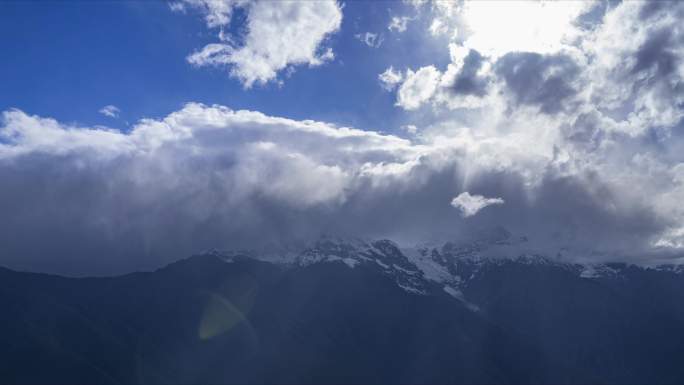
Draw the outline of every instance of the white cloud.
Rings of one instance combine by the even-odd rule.
[[[385,76],[386,81],[391,79],[395,83],[389,83],[384,88],[390,91],[395,88],[397,84],[401,83],[397,97],[396,105],[407,110],[415,110],[424,104],[429,103],[436,107],[444,106],[450,109],[474,109],[482,107],[491,102],[492,96],[489,89],[492,82],[491,63],[476,51],[468,49],[455,43],[449,43],[451,61],[443,73],[433,66],[424,67],[415,72],[408,70],[405,77],[393,76]],[[384,73],[389,75],[388,70]]]
[[[168,4],[171,11],[175,12],[184,13],[186,10],[185,4],[179,1],[175,2],[169,2]]]
[[[406,103],[397,102],[401,108],[415,109],[426,103],[449,109],[492,109],[498,114],[503,103],[512,108],[531,107],[543,113],[567,112],[566,123],[578,119],[577,113],[599,114],[600,127],[592,130],[595,139],[607,133],[623,133],[638,138],[654,128],[661,135],[670,135],[673,127],[684,118],[684,93],[680,92],[684,69],[684,47],[681,43],[684,29],[679,28],[681,10],[662,7],[657,3],[627,2],[601,8],[601,4],[593,2],[505,2],[499,10],[497,2],[466,2],[462,8],[454,2],[447,10],[439,1],[431,6],[439,22],[443,21],[440,13],[453,15],[454,28],[462,28],[463,36],[448,45],[452,62],[444,69],[436,68],[440,78],[437,86],[426,88],[422,98],[412,98],[406,93]],[[509,17],[526,10],[537,17]],[[591,21],[579,21],[578,15],[585,17],[590,9]],[[473,52],[481,55],[479,60],[466,60]],[[574,128],[574,136],[591,134]],[[545,28],[546,24],[555,24],[554,28]]]
[[[109,117],[114,118],[118,117],[120,110],[119,108],[113,105],[107,105],[100,109],[99,112],[104,115]]]
[[[220,31],[221,42],[208,44],[202,49],[188,56],[187,60],[192,64],[198,66],[216,66],[229,68],[230,74],[241,81],[245,88],[250,88],[255,84],[264,84],[277,78],[279,71],[301,65],[316,66],[334,58],[332,49],[323,47],[324,40],[331,34],[339,30],[343,13],[335,0],[309,1],[231,1],[185,0],[203,11],[209,27],[225,26],[230,23],[233,10],[237,7],[242,7],[247,11],[246,32],[243,45],[236,45]]]
[[[500,198],[487,198],[481,195],[472,195],[468,192],[463,192],[451,200],[451,206],[452,206],[460,210],[463,217],[471,217],[487,206],[504,204],[504,200]]]
[[[654,242],[654,247],[660,247],[668,249],[677,249],[684,250],[684,227],[679,227],[681,228],[674,229],[670,231],[665,234],[661,238]]]
[[[73,154],[88,156],[95,153],[102,161],[119,157],[132,157],[141,165],[151,166],[147,162],[168,161],[159,157],[162,152],[171,153],[180,160],[187,157],[186,153],[206,159],[232,154],[237,158],[231,169],[240,175],[235,175],[235,185],[248,189],[250,185],[263,193],[297,205],[306,206],[343,198],[345,188],[363,164],[380,155],[383,162],[404,162],[415,154],[408,141],[395,137],[312,121],[300,121],[268,116],[252,111],[235,111],[219,106],[211,107],[192,103],[162,120],[142,120],[128,133],[108,129],[66,126],[54,120],[28,115],[17,109],[3,112],[3,124],[0,128],[0,161],[30,154],[65,155]]]
[[[398,84],[402,82],[403,76],[401,72],[394,70],[395,69],[391,66],[382,73],[378,75],[378,78],[381,83],[381,85],[384,89],[388,91],[392,91]]]
[[[234,9],[238,7],[242,7],[248,4],[252,0],[180,0],[182,1],[173,2],[169,4],[172,10],[178,12],[184,12],[186,9],[185,4],[191,7],[199,10],[204,15],[207,26],[211,28],[227,26],[230,23]]]
[[[684,94],[681,90],[684,71],[684,30],[681,26],[684,3],[664,3],[624,2],[605,14],[603,21],[583,38],[579,47],[592,62],[586,69],[587,82],[592,85],[585,91],[595,103],[597,108],[615,121],[612,129],[633,136],[639,136],[648,132],[651,127],[673,127],[684,117]],[[652,14],[645,20],[644,9],[653,8]],[[672,5],[671,8],[660,6],[665,4]]]
[[[431,35],[436,36],[442,35],[447,33],[449,31],[449,27],[443,20],[439,18],[435,18],[430,25],[429,30],[431,34]]]
[[[434,0],[432,1],[426,0],[415,3],[417,11],[421,9],[423,4],[430,4],[430,15],[433,17],[429,25],[428,30],[433,37],[440,37],[445,35],[452,40],[457,38],[460,28],[459,23],[461,20],[462,3],[455,1],[444,1]]]
[[[414,73],[411,69],[407,70],[406,76],[404,81],[399,88],[397,95],[397,100],[396,104],[407,110],[414,110],[419,108],[422,104],[430,99],[437,89],[441,73],[433,66],[427,66],[419,69]]]
[[[383,41],[383,37],[377,33],[366,32],[362,34],[356,34],[355,37],[358,40],[362,42],[369,47],[376,48],[380,47]]]
[[[416,134],[418,130],[417,126],[410,124],[409,125],[405,125],[401,127],[403,130],[412,135]]]
[[[19,259],[2,263],[74,274],[74,269],[91,272],[102,264],[123,270],[155,267],[161,261],[183,257],[209,247],[238,247],[272,240],[280,234],[285,239],[312,231],[318,216],[336,211],[367,184],[364,180],[380,181],[397,177],[398,166],[414,161],[419,150],[401,138],[313,121],[299,121],[269,116],[253,111],[235,111],[224,107],[190,104],[160,120],[145,119],[132,126],[129,132],[65,125],[52,119],[32,116],[18,110],[4,111],[0,121],[0,177],[3,181],[0,197],[3,219],[0,223],[0,242]],[[55,267],[42,257],[48,250],[79,259],[79,263],[67,263],[63,260]],[[40,213],[40,223],[33,222],[31,213]],[[27,245],[28,238],[41,240]],[[86,237],[87,245],[77,241]],[[31,194],[16,194],[25,189]]]
[[[408,23],[411,19],[410,17],[402,16],[404,17],[394,16],[393,16],[390,21],[389,25],[388,26],[388,30],[392,32],[396,32],[401,33],[406,31]]]

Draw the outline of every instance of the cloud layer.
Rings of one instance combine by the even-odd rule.
[[[0,206],[4,219],[0,227],[0,242],[4,246],[3,265],[70,274],[108,274],[151,267],[209,248],[252,248],[315,238],[325,233],[367,237],[390,237],[409,244],[430,238],[453,239],[468,230],[500,225],[528,236],[541,248],[557,251],[559,247],[570,247],[579,252],[600,251],[613,257],[619,252],[635,257],[654,254],[651,244],[672,229],[669,218],[639,196],[630,198],[590,169],[568,173],[558,159],[532,159],[505,148],[504,144],[463,133],[451,139],[436,136],[412,142],[398,137],[311,121],[299,121],[269,116],[253,111],[234,111],[225,107],[190,104],[160,120],[142,120],[127,133],[100,128],[75,127],[15,110],[5,111],[0,129],[0,175],[4,187],[0,193]],[[494,202],[480,197],[495,196],[506,202],[495,210],[484,210],[466,220],[448,205],[456,195],[472,198],[462,203],[465,215]]]

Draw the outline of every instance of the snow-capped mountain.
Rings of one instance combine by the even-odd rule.
[[[388,240],[322,238],[299,249],[290,246],[282,251],[209,252],[175,262],[156,271],[104,278],[71,278],[18,272],[0,268],[0,307],[9,315],[0,332],[0,372],[4,383],[468,383],[681,383],[684,376],[681,358],[684,354],[684,277],[681,266],[643,267],[616,263],[585,265],[527,252],[529,240],[500,231],[498,236],[404,247]]]
[[[210,253],[229,261],[236,257],[247,257],[281,265],[301,267],[325,263],[339,263],[351,268],[361,267],[374,269],[391,278],[405,291],[419,295],[433,294],[437,291],[442,291],[463,302],[472,310],[477,310],[478,306],[470,302],[464,293],[468,289],[469,283],[491,269],[517,265],[542,266],[563,271],[583,279],[619,279],[627,269],[653,270],[678,274],[684,273],[684,265],[674,264],[644,267],[622,263],[582,263],[570,262],[559,256],[551,257],[530,251],[527,237],[514,235],[498,227],[492,231],[481,233],[479,237],[465,242],[452,241],[425,243],[409,247],[403,247],[389,239],[367,240],[355,238],[324,237],[306,246],[300,251],[266,252],[244,251],[238,252],[214,251]]]

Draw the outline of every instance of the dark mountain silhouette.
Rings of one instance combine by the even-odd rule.
[[[681,383],[684,379],[684,276],[675,268],[649,269],[625,265],[604,265],[602,273],[586,277],[581,267],[529,258],[494,260],[466,258],[448,246],[431,252],[431,260],[440,262],[454,274],[448,284],[435,279],[390,241],[377,241],[363,247],[324,241],[288,262],[264,262],[251,257],[211,253],[176,262],[157,271],[107,278],[68,278],[0,269],[0,305],[4,314],[0,336],[0,382],[5,383],[525,383]]]

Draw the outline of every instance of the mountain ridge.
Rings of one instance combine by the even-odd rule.
[[[528,242],[526,237],[514,237],[503,229],[495,239],[481,239],[464,243],[451,242],[423,244],[411,248],[403,247],[389,239],[368,240],[325,237],[311,243],[298,252],[289,251],[283,254],[242,251],[238,252],[213,250],[204,254],[226,259],[240,256],[285,265],[306,266],[310,264],[340,262],[352,268],[360,264],[375,264],[388,274],[396,277],[398,285],[405,290],[418,294],[425,294],[425,287],[431,284],[443,284],[443,290],[460,300],[464,300],[460,289],[482,269],[490,265],[516,264],[539,265],[549,265],[571,272],[581,278],[588,279],[618,278],[622,271],[629,268],[667,272],[678,274],[684,273],[684,264],[665,264],[654,266],[644,266],[623,262],[582,263],[568,261],[562,258],[553,258],[535,253],[523,253],[494,257],[481,253],[492,247],[514,246]]]
[[[684,376],[679,360],[684,353],[684,275],[673,271],[642,268],[628,264],[609,266],[615,273],[581,277],[581,269],[540,258],[491,259],[458,253],[463,249],[451,247],[444,253],[431,250],[408,255],[392,241],[367,242],[322,242],[278,261],[263,261],[247,253],[208,252],[178,261],[154,271],[101,278],[72,278],[0,269],[0,306],[8,315],[0,332],[0,379],[5,383],[466,383],[680,383]]]

